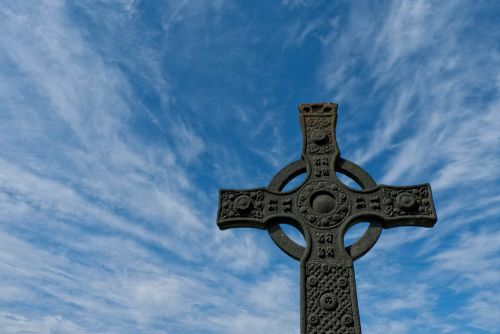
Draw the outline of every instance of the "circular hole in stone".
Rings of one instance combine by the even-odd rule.
[[[330,193],[325,191],[320,191],[313,194],[310,199],[310,205],[312,209],[321,214],[327,214],[331,212],[335,209],[336,203],[334,196]]]
[[[338,180],[344,184],[345,185],[353,189],[360,190],[362,190],[361,186],[352,179],[349,177],[341,173],[337,172],[336,175]]]
[[[358,239],[360,239],[363,234],[367,229],[370,223],[366,222],[359,222],[348,229],[344,236],[344,244],[346,247],[351,245],[355,243]]]
[[[302,233],[295,227],[291,225],[287,224],[279,224],[279,225],[288,237],[299,245],[304,247],[306,246],[306,242],[304,237]]]
[[[283,189],[282,188],[281,192],[288,192],[292,191],[296,189],[302,185],[306,179],[307,174],[304,172],[295,177],[287,183]]]

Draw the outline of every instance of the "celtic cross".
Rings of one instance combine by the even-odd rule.
[[[247,190],[220,190],[217,223],[220,230],[237,227],[252,227],[267,230],[277,246],[294,259],[300,260],[301,284],[301,334],[360,334],[361,330],[358,310],[353,263],[372,248],[384,228],[403,226],[433,227],[437,219],[429,184],[410,186],[393,186],[379,185],[362,169],[350,161],[341,158],[335,135],[337,112],[337,105],[333,103],[320,103],[299,105],[303,142],[302,159],[290,164],[278,172],[267,187]],[[366,221],[371,223],[360,239],[347,248],[344,244],[344,235],[352,225]],[[284,233],[279,224],[291,224],[301,231],[306,241],[306,247],[297,244]],[[305,171],[307,176],[303,184],[291,191],[281,191],[291,180]],[[337,177],[337,172],[352,178],[363,190],[357,190],[343,184]]]

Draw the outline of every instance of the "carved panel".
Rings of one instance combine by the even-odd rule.
[[[430,194],[426,186],[412,189],[384,189],[384,204],[387,215],[392,217],[410,215],[432,215],[431,201]]]
[[[317,247],[316,251],[319,258],[335,258],[335,253],[334,242],[336,241],[337,237],[336,231],[332,232],[326,232],[316,233]]]
[[[333,152],[333,148],[332,145],[333,141],[332,120],[330,117],[314,117],[310,116],[305,118],[306,128],[307,153],[312,154],[329,154]]]
[[[284,198],[282,202],[282,209],[284,213],[288,213],[292,212],[292,200],[289,198]]]
[[[364,197],[356,197],[355,202],[355,204],[357,209],[361,209],[366,207],[366,203]]]
[[[330,176],[329,159],[328,157],[323,157],[319,158],[315,158],[313,163],[312,166],[312,171],[311,175],[316,178],[326,177]]]
[[[310,262],[306,264],[305,274],[306,324],[307,334],[314,334],[337,333],[355,333],[354,329],[355,315],[353,308],[353,302],[351,292],[351,285],[353,280],[352,273],[352,267],[347,264],[341,264],[334,262]]]
[[[241,192],[235,191],[227,191],[222,194],[222,209],[220,213],[220,219],[241,218],[239,217],[261,219],[263,218],[264,198],[264,191],[259,191]]]

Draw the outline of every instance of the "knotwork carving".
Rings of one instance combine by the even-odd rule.
[[[352,267],[347,263],[336,263],[308,262],[306,269],[306,298],[307,302],[306,306],[307,312],[310,315],[307,320],[307,325],[308,333],[314,334],[332,333],[348,333],[353,324],[353,312],[351,300],[351,295],[350,284],[353,280],[352,273]]]
[[[222,208],[220,215],[222,219],[238,218],[239,217],[260,219],[263,217],[264,199],[264,193],[260,191],[241,192],[236,191],[232,192],[225,192],[222,196]]]
[[[332,153],[333,149],[331,144],[332,142],[332,135],[331,131],[332,123],[331,118],[319,116],[317,117],[310,116],[306,118],[307,137],[308,147],[308,153],[313,154],[328,154]]]
[[[392,217],[419,214],[432,215],[433,213],[431,206],[431,200],[430,195],[426,187],[421,187],[417,189],[404,189],[400,190],[386,189],[384,191],[384,198],[385,210],[388,216]]]
[[[349,212],[350,208],[350,203],[346,192],[336,183],[325,181],[318,181],[310,183],[303,188],[299,193],[297,201],[297,206],[299,211],[307,221],[307,222],[316,227],[323,228],[338,226],[345,218]]]

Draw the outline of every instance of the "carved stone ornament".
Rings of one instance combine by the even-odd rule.
[[[384,201],[386,213],[391,217],[417,214],[432,215],[432,208],[430,194],[426,186],[407,190],[398,190],[384,189]]]
[[[306,221],[313,226],[321,228],[329,228],[339,225],[346,217],[350,209],[350,203],[347,195],[339,184],[333,182],[323,181],[312,182],[303,188],[299,193],[297,203],[298,210]]]
[[[242,192],[235,191],[233,192],[225,192],[222,199],[222,209],[220,213],[221,218],[228,219],[242,217],[261,219],[263,218],[264,196],[264,191]]]
[[[383,229],[401,226],[433,227],[437,220],[430,184],[410,186],[392,186],[378,185],[363,169],[351,162],[341,158],[335,135],[337,115],[337,105],[333,103],[317,103],[299,105],[303,139],[302,158],[279,171],[266,188],[243,190],[220,190],[217,224],[220,229],[240,227],[253,227],[267,230],[275,244],[291,257],[300,261],[301,287],[301,334],[362,334],[357,301],[353,262],[369,251],[377,241]],[[367,221],[371,224],[358,241],[347,248],[344,244],[344,235],[350,227],[361,221]],[[286,235],[279,225],[284,223],[292,224],[301,231],[306,241],[306,247],[297,244]],[[304,183],[292,191],[282,192],[283,188],[293,179],[303,173],[308,173]],[[353,179],[363,190],[356,190],[344,185],[337,177],[338,172]]]

